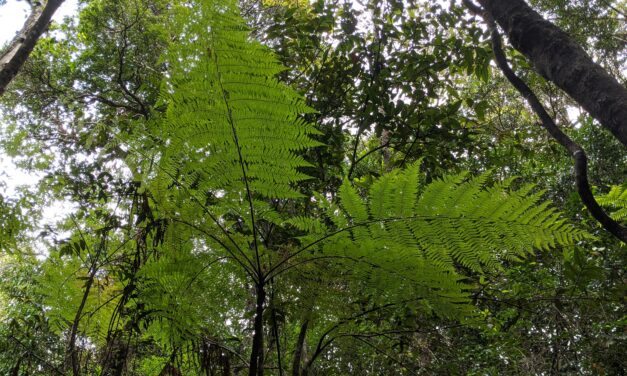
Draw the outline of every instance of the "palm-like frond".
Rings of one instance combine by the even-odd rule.
[[[467,173],[445,177],[424,187],[419,187],[419,170],[416,164],[404,170],[393,171],[374,182],[364,196],[346,180],[338,193],[339,206],[322,198],[321,203],[333,225],[325,231],[323,223],[315,219],[299,217],[288,222],[301,230],[315,232],[316,236],[301,238],[311,242],[303,248],[311,251],[308,257],[320,257],[310,248],[316,248],[325,255],[349,262],[352,273],[388,297],[396,291],[400,294],[420,296],[441,314],[458,317],[467,295],[462,269],[480,273],[501,268],[503,261],[523,258],[535,249],[547,249],[558,245],[567,246],[587,237],[586,233],[566,224],[549,204],[540,200],[542,192],[532,193],[533,186],[529,185],[517,190],[509,189],[510,182],[487,185],[488,173],[469,179]]]
[[[188,184],[204,191],[224,191],[228,194],[240,195],[243,191],[273,198],[287,198],[300,196],[292,184],[309,177],[298,170],[309,165],[297,152],[320,144],[309,137],[318,131],[298,117],[312,111],[293,90],[276,80],[275,75],[284,70],[267,47],[249,39],[248,31],[239,15],[234,1],[216,3],[207,1],[201,1],[189,7],[181,7],[176,24],[179,28],[180,41],[173,45],[167,57],[172,69],[164,90],[169,104],[166,117],[168,149],[172,151],[165,160],[168,172],[185,180]]]
[[[366,233],[353,231],[354,239],[365,237],[377,238],[423,251],[425,258],[443,265],[452,266],[456,264],[478,271],[498,267],[502,259],[517,259],[523,257],[535,248],[546,249],[559,245],[570,245],[586,237],[585,232],[580,231],[565,223],[555,209],[549,207],[549,203],[540,201],[542,192],[531,193],[533,186],[529,185],[516,191],[509,189],[509,181],[486,187],[487,173],[467,180],[467,174],[447,176],[426,186],[422,194],[418,195],[418,168],[414,166],[403,171],[397,171],[382,177],[371,186],[367,202],[363,202],[348,182],[340,191],[340,201],[346,216],[352,223],[370,222]],[[364,214],[367,206],[368,216]]]

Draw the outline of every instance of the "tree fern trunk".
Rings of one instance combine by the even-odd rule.
[[[250,361],[249,372],[249,376],[263,376],[264,372],[263,339],[263,319],[264,305],[266,296],[265,287],[262,283],[256,286],[256,309],[254,321],[254,328],[253,343]]]

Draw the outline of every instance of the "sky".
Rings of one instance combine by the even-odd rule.
[[[6,4],[0,7],[0,47],[10,41],[22,27],[25,20],[28,16],[30,9],[26,1],[8,0]],[[9,197],[14,196],[19,185],[35,185],[39,179],[38,176],[16,168],[9,158],[0,151],[0,193],[4,194]],[[64,17],[76,14],[78,0],[66,0],[54,15],[53,20],[57,21],[61,21]],[[4,128],[4,124],[0,124],[0,128]],[[4,183],[4,188],[1,183]]]

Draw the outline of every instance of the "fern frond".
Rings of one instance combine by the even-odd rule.
[[[536,249],[547,249],[557,245],[568,246],[589,236],[584,232],[566,224],[549,204],[541,201],[542,192],[532,193],[533,186],[525,186],[516,192],[508,188],[512,181],[486,186],[489,177],[488,173],[470,179],[467,173],[445,177],[426,186],[420,196],[418,186],[418,166],[414,165],[404,171],[394,171],[380,178],[371,185],[367,199],[363,198],[349,182],[345,181],[338,196],[342,210],[338,210],[334,203],[323,201],[327,214],[336,227],[321,246],[322,254],[338,256],[351,264],[349,270],[370,289],[384,286],[387,294],[396,289],[400,291],[413,291],[426,299],[430,306],[450,309],[467,299],[466,286],[460,273],[460,266],[475,272],[499,269],[504,260],[519,260]]]
[[[202,191],[225,190],[251,193],[270,198],[292,198],[301,196],[292,185],[309,177],[298,170],[310,165],[296,153],[321,144],[310,137],[318,131],[298,117],[303,114],[312,112],[299,95],[276,79],[275,75],[284,70],[268,48],[248,38],[249,32],[239,14],[235,1],[222,2],[199,1],[193,7],[180,6],[175,24],[179,29],[180,42],[174,43],[166,58],[171,66],[170,76],[163,93],[169,104],[166,115],[168,150],[185,150],[185,153],[169,154],[164,159],[164,165],[174,175],[184,177]]]
[[[612,186],[608,194],[596,197],[598,204],[615,210],[610,213],[612,219],[619,221],[627,220],[627,184],[623,184],[622,186]]]

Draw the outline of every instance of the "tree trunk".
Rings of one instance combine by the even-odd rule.
[[[64,0],[48,0],[45,6],[35,6],[31,14],[26,21],[22,29],[19,33],[11,42],[7,48],[0,57],[0,97],[5,91],[6,87],[17,74],[19,70],[25,62],[32,51],[37,41],[47,28],[55,11],[57,10]]]
[[[274,305],[274,288],[271,295],[272,305],[272,329],[276,345],[277,355],[277,363],[279,376],[283,376],[284,374],[282,362],[281,344],[280,341],[279,330],[277,322],[276,308]]]
[[[623,242],[627,242],[627,229],[611,218],[599,205],[595,199],[589,184],[587,174],[587,157],[583,148],[575,142],[559,128],[535,94],[514,72],[509,66],[504,52],[502,48],[501,39],[495,24],[493,20],[486,17],[486,21],[491,31],[492,46],[497,65],[514,88],[526,99],[533,111],[541,121],[541,124],[553,138],[569,152],[574,160],[575,174],[575,180],[578,193],[582,201],[588,210],[597,221],[607,230]]]
[[[297,342],[293,361],[292,370],[292,376],[301,376],[301,369],[302,359],[304,352],[305,340],[309,322],[310,321],[306,319],[301,326]]]
[[[97,271],[96,263],[94,262],[91,267],[84,289],[85,289],[79,306],[76,312],[70,331],[69,338],[69,342],[66,353],[72,368],[73,376],[80,376],[80,368],[78,356],[76,349],[76,340],[78,332],[78,327],[83,314],[84,309]]]
[[[513,47],[525,55],[533,64],[538,72],[566,92],[606,128],[613,133],[615,137],[627,146],[627,89],[600,66],[594,62],[590,57],[568,34],[549,22],[528,6],[524,0],[478,0],[483,8],[505,31]]]
[[[23,360],[26,355],[22,356],[20,356],[15,365],[11,370],[10,376],[19,376],[20,374],[20,370],[21,364]]]
[[[67,357],[71,365],[73,374],[75,376],[80,376],[80,368],[78,354],[76,350],[76,340],[80,321],[83,315],[83,311],[86,305],[94,280],[99,268],[98,263],[102,251],[104,250],[106,242],[106,232],[102,236],[95,255],[91,262],[87,279],[85,284],[82,298],[79,306],[76,312],[72,325],[70,329],[68,346],[66,351]]]
[[[263,318],[264,306],[266,295],[265,288],[263,284],[256,285],[256,309],[254,321],[254,328],[253,341],[249,369],[249,376],[263,376],[264,372],[263,337]]]

